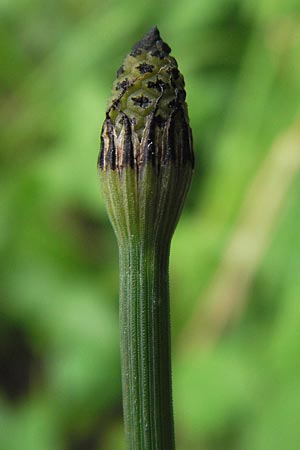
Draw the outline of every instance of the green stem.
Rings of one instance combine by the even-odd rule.
[[[133,241],[120,246],[120,324],[123,402],[125,429],[128,450],[175,450],[171,392],[170,335],[169,302],[168,273],[169,245],[155,245],[151,247],[144,243]]]

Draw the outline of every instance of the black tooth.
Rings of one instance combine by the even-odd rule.
[[[125,165],[130,165],[131,168],[134,168],[134,151],[132,141],[132,137],[131,124],[129,119],[125,114],[123,118],[123,122],[125,129],[125,135],[123,151],[124,151],[124,158],[123,158]]]
[[[114,141],[113,125],[109,118],[106,120],[107,130],[107,135],[109,139],[109,147],[106,155],[106,159],[107,163],[113,171],[116,167],[116,153]]]
[[[181,158],[183,160],[179,162],[182,163],[186,161],[186,160],[190,160],[190,151],[189,153],[190,145],[189,146],[190,138],[190,128],[185,118],[185,116],[182,109],[181,108],[179,112],[180,116],[180,120],[182,124],[182,130],[181,128],[182,138],[182,142],[183,150],[181,154]],[[186,153],[188,150],[188,154]]]
[[[184,112],[182,108],[178,108],[173,110],[167,122],[166,127],[165,147],[164,159],[163,161],[166,165],[171,159],[176,165],[180,165],[188,160],[191,160],[190,154],[187,154],[186,151],[190,149],[190,133],[189,128]]]
[[[187,161],[191,163],[193,169],[194,167],[194,163],[193,140],[192,131],[185,114],[184,110],[181,108],[177,111],[178,117],[179,115],[179,120],[182,125],[181,127],[182,139],[182,144],[184,148],[184,150],[181,157],[182,157],[182,161],[183,163]]]
[[[100,149],[98,157],[97,165],[98,165],[102,170],[104,166],[104,140],[102,136],[103,128],[102,126],[102,129],[100,139]]]
[[[166,125],[166,135],[165,146],[166,144],[164,159],[163,163],[167,164],[170,160],[175,161],[175,144],[176,146],[175,128],[176,126],[174,122],[174,113],[172,113],[169,118]]]

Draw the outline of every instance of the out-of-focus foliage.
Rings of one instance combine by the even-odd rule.
[[[187,97],[194,136],[197,165],[187,204],[173,240],[170,268],[172,303],[174,403],[178,450],[298,450],[300,446],[300,171],[300,8],[297,0],[218,0],[84,1],[2,0],[0,6],[1,103],[0,108],[1,146],[0,213],[0,450],[123,450],[118,342],[118,286],[117,247],[99,192],[96,170],[99,131],[114,74],[126,52],[153,24],[157,24],[164,39],[170,44],[186,80]]]

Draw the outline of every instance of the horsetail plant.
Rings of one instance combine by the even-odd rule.
[[[168,264],[171,239],[181,212],[191,178],[194,161],[191,132],[185,100],[184,80],[178,69],[176,61],[170,54],[171,48],[161,40],[159,30],[155,27],[134,45],[117,72],[101,133],[101,144],[98,165],[103,196],[118,241],[120,273],[120,327],[123,406],[127,450],[175,450],[171,387],[169,296],[168,279]]]

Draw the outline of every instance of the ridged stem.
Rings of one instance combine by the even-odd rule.
[[[169,251],[169,244],[150,246],[146,243],[134,241],[122,243],[119,248],[120,258],[120,321],[122,380],[124,417],[127,446],[127,450],[174,450],[174,435],[171,390],[170,337],[168,271]]]

